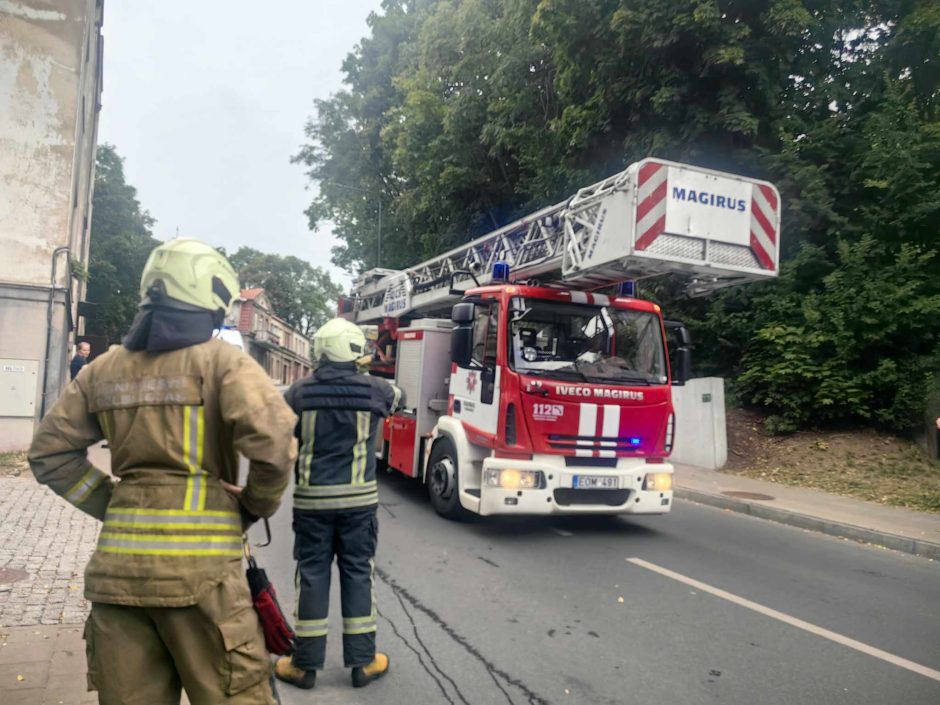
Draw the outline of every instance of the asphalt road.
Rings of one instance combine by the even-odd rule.
[[[379,648],[390,654],[393,669],[385,679],[355,691],[342,664],[337,575],[334,582],[328,663],[312,693],[280,685],[282,702],[483,705],[592,703],[683,704],[940,704],[940,565],[928,560],[832,538],[690,503],[678,502],[670,516],[640,518],[519,518],[453,523],[436,517],[419,485],[401,476],[382,477],[378,564]],[[289,500],[272,522],[274,544],[255,552],[279,589],[285,609],[294,610]]]

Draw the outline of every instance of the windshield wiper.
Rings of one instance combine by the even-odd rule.
[[[648,386],[651,384],[649,380],[642,377],[617,375],[616,377],[599,377],[594,375],[590,375],[582,369],[582,365],[592,364],[579,360],[575,360],[574,365],[577,370],[585,380],[591,383],[607,384],[608,383],[633,384]]]

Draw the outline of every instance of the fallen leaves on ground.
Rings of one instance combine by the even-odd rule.
[[[806,431],[783,437],[765,434],[761,417],[752,410],[727,409],[728,442],[728,462],[723,472],[737,474],[787,485],[820,489],[831,493],[852,496],[879,503],[930,512],[940,513],[940,464],[929,459],[923,451],[913,443],[869,429],[841,429],[837,431]]]

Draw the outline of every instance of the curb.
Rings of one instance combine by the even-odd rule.
[[[831,536],[869,543],[921,557],[940,560],[940,544],[918,539],[910,538],[781,509],[763,504],[736,499],[681,487],[674,487],[674,494],[677,498],[756,517],[804,529],[820,532]]]

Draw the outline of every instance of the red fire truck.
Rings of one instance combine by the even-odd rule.
[[[764,181],[648,158],[566,200],[405,271],[378,269],[363,274],[340,304],[341,314],[362,325],[378,326],[373,373],[391,377],[407,394],[408,408],[387,420],[380,455],[389,467],[426,483],[433,507],[442,516],[510,514],[661,514],[671,510],[673,466],[668,462],[675,427],[671,390],[690,376],[690,340],[684,326],[663,321],[659,305],[636,298],[633,285],[644,277],[670,273],[683,274],[690,295],[701,295],[718,288],[776,276],[779,258],[780,202],[776,188]],[[678,342],[670,365],[666,331]]]

